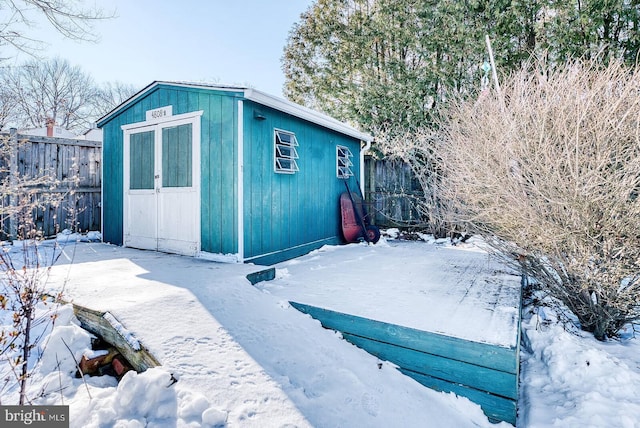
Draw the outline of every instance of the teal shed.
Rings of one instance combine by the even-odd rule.
[[[362,181],[362,152],[372,140],[371,136],[323,114],[251,88],[229,86],[155,81],[100,119],[98,125],[103,131],[103,240],[114,244],[208,258],[214,260],[271,264],[304,254],[323,245],[340,243],[341,238],[338,200],[345,187],[345,179]]]

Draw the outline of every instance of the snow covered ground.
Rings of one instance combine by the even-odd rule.
[[[38,363],[33,355],[35,371],[29,388],[36,404],[70,404],[72,427],[195,427],[199,426],[258,427],[393,427],[471,427],[508,426],[490,424],[478,406],[461,397],[428,390],[385,363],[342,340],[338,334],[321,328],[320,323],[296,311],[267,283],[252,287],[245,277],[257,266],[222,264],[178,256],[115,247],[97,243],[67,244],[64,254],[52,272],[51,287],[65,286],[65,295],[76,303],[109,312],[164,364],[141,374],[128,373],[119,384],[109,377],[86,377],[87,384],[73,377],[75,366],[62,338],[78,357],[90,353],[90,336],[78,327],[69,306],[61,308],[55,328],[47,336],[47,346]],[[573,328],[553,305],[525,309],[518,427],[640,427],[640,343],[630,327],[623,339],[601,343]],[[359,244],[324,248],[278,268],[279,277],[298,282],[295,264],[308,263],[303,282],[321,284],[338,263],[347,282],[366,281],[372,294],[400,279],[405,265],[424,259],[435,247],[452,249],[449,242],[411,242],[387,239],[374,246]],[[5,387],[1,394],[2,404],[17,403],[16,387]],[[366,277],[360,269],[344,269],[344,260],[353,260],[354,266],[371,263]],[[457,247],[461,254],[478,257],[478,249],[467,243]],[[418,288],[425,286],[419,277],[412,279]],[[425,302],[415,299],[418,314]],[[379,257],[384,257],[386,268],[379,267]],[[9,321],[3,313],[0,322],[5,326]],[[172,385],[171,374],[180,380]],[[345,288],[344,300],[350,299]]]
[[[437,244],[433,239],[431,245],[420,242],[385,242],[369,246],[329,246],[305,256],[277,264],[277,279],[257,285],[263,290],[292,302],[297,302],[384,322],[473,341],[506,347],[516,347],[521,279],[518,273],[504,266],[497,258],[480,249],[478,240],[459,246]]]

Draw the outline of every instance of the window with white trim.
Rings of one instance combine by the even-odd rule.
[[[345,179],[354,175],[351,168],[353,165],[351,158],[354,157],[348,147],[342,146],[336,146],[336,167],[337,177]]]
[[[294,133],[280,130],[275,130],[274,134],[275,171],[278,173],[285,173],[292,174],[299,171],[296,159],[298,159],[298,154],[296,149],[298,143]]]

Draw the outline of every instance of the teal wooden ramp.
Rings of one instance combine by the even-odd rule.
[[[296,302],[290,302],[293,307],[319,320],[324,327],[341,332],[346,340],[383,360],[396,364],[403,373],[430,388],[463,396],[480,405],[487,416],[493,421],[505,421],[515,425],[518,393],[519,361],[519,339],[514,347],[505,347],[471,341],[387,323],[329,310]]]
[[[341,332],[345,339],[383,360],[392,362],[404,373],[427,387],[463,396],[480,405],[491,420],[515,424],[518,394],[521,290],[520,276],[491,255],[472,246],[447,247],[418,243],[392,241],[384,245],[368,246],[354,245],[328,248],[276,266],[284,272],[271,281],[262,282],[255,285],[290,302],[293,307],[319,320],[324,327]]]

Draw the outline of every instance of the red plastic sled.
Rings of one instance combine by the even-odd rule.
[[[345,192],[340,195],[340,202],[342,222],[342,230],[345,240],[350,243],[357,242],[362,235],[362,227],[356,220],[353,203],[352,203],[348,193]]]
[[[351,243],[358,242],[362,237],[366,242],[377,243],[380,237],[380,232],[377,227],[366,223],[366,214],[363,205],[362,199],[358,196],[353,194],[347,188],[348,192],[343,192],[340,196],[341,219],[342,231],[346,242]]]

